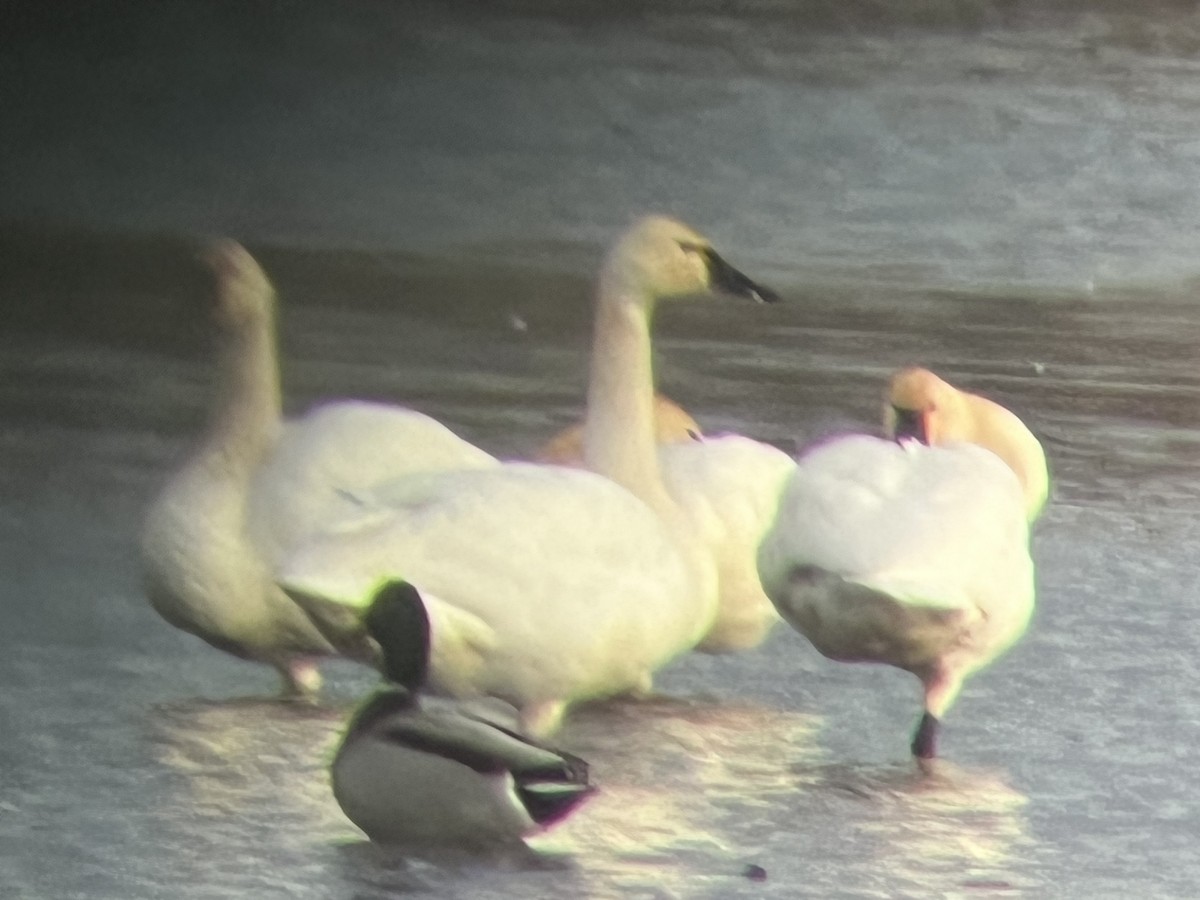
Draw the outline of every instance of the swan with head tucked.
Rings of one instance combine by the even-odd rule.
[[[1041,444],[1019,417],[994,401],[956,388],[925,368],[909,367],[896,372],[891,378],[885,402],[885,426],[890,437],[911,436],[928,445],[940,445],[955,442],[970,442],[989,449],[1007,463],[1021,483],[1028,520],[1032,523],[1040,514],[1047,500],[1049,489],[1049,477],[1045,454]]]
[[[252,536],[247,517],[248,496],[255,473],[276,446],[282,425],[280,389],[274,346],[275,295],[268,279],[250,255],[236,243],[228,242],[214,246],[207,255],[217,277],[216,319],[219,331],[215,400],[206,433],[199,448],[172,477],[149,508],[139,540],[143,580],[150,604],[170,623],[233,655],[270,664],[280,671],[287,693],[299,694],[314,690],[320,680],[312,659],[332,653],[333,648],[274,582],[272,566]]]
[[[994,660],[1024,634],[1035,605],[1034,565],[1029,552],[1027,487],[1000,455],[975,443],[954,440],[930,446],[909,433],[904,392],[897,396],[895,379],[888,395],[890,407],[899,404],[896,441],[861,435],[832,439],[803,453],[780,501],[777,516],[757,552],[762,585],[782,616],[827,657],[838,661],[886,663],[917,675],[924,687],[924,712],[912,742],[912,752],[918,759],[934,758],[941,719],[956,699],[965,678]],[[940,404],[934,409],[922,406],[929,424],[922,434],[936,433],[938,417],[955,414],[953,404]],[[1006,434],[1016,440],[1024,428],[1015,417],[995,416],[992,428],[978,432],[994,437],[999,422],[1008,422]],[[898,381],[908,385],[910,371]]]
[[[420,594],[405,582],[388,582],[375,595],[362,618],[364,631],[381,647],[383,676],[391,683],[374,694],[354,714],[331,764],[332,793],[347,816],[376,843],[482,845],[514,842],[563,820],[594,792],[585,761],[519,735],[516,725],[497,710],[453,702],[423,701],[417,696],[428,671],[432,628]]]
[[[545,733],[556,727],[570,702],[649,688],[654,670],[694,645],[711,629],[716,607],[715,569],[686,516],[664,487],[655,447],[650,322],[657,301],[715,291],[765,300],[768,294],[718,256],[706,239],[677,221],[655,215],[637,222],[609,251],[598,278],[592,362],[585,429],[590,471],[510,462],[498,468],[405,477],[356,499],[362,508],[295,553],[280,570],[280,580],[336,643],[345,624],[344,606],[362,607],[382,579],[401,577],[421,591],[434,627],[430,686],[460,696],[485,693],[515,705],[530,732]]]

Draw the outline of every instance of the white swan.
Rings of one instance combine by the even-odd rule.
[[[408,477],[364,496],[361,516],[344,519],[332,533],[294,555],[281,569],[280,580],[321,621],[320,600],[334,601],[322,626],[334,634],[342,621],[336,604],[363,605],[383,578],[401,577],[422,591],[435,626],[431,685],[456,694],[484,693],[513,703],[530,732],[545,733],[556,727],[571,701],[649,688],[652,671],[705,637],[715,614],[715,571],[685,515],[667,493],[659,470],[654,439],[650,317],[658,299],[691,296],[711,288],[761,299],[765,292],[722,260],[705,239],[679,222],[652,216],[632,226],[608,254],[599,278],[586,433],[589,466],[603,475],[561,467],[513,463],[498,468]]]
[[[705,652],[725,652],[753,647],[760,643],[780,617],[761,588],[756,567],[756,549],[773,516],[783,483],[795,462],[780,449],[736,435],[704,436],[692,417],[662,395],[655,394],[656,439],[659,443],[658,458],[666,490],[684,513],[700,541],[716,561],[718,576],[718,611],[711,628],[697,648]],[[582,425],[565,430],[544,446],[535,459],[540,462],[583,467],[586,463]]]
[[[862,435],[832,440],[802,455],[782,497],[776,519],[759,548],[758,564],[763,586],[783,617],[832,660],[886,663],[916,674],[924,686],[924,713],[912,743],[912,753],[921,760],[935,756],[939,722],[956,698],[964,679],[996,658],[1024,633],[1035,605],[1034,567],[1029,552],[1026,492],[1013,470],[991,450],[965,442],[929,446],[905,436],[899,442]],[[901,406],[901,427],[908,411]]]
[[[148,510],[139,542],[143,580],[150,604],[169,622],[236,656],[267,663],[279,669],[287,693],[302,694],[315,689],[320,680],[312,659],[334,651],[307,618],[275,584],[270,563],[251,536],[247,521],[247,496],[255,472],[274,447],[282,427],[280,389],[274,347],[274,291],[261,269],[242,247],[230,242],[215,246],[208,256],[218,278],[216,318],[220,331],[215,403],[202,445],[170,480]]]
[[[526,739],[497,712],[460,704],[420,700],[417,694],[428,671],[432,627],[418,592],[404,582],[391,582],[382,587],[363,616],[365,629],[381,648],[383,673],[393,684],[376,692],[354,714],[331,765],[333,795],[347,816],[374,841],[380,843],[480,845],[514,842],[563,820],[594,792],[584,760]]]
[[[200,450],[172,477],[147,514],[141,544],[145,581],[152,605],[170,622],[236,655],[271,663],[281,670],[287,695],[312,693],[321,683],[313,658],[330,653],[329,647],[274,583],[269,571],[301,540],[324,527],[346,496],[383,481],[413,472],[497,466],[500,462],[425,414],[397,406],[353,400],[329,401],[294,420],[282,420],[275,329],[275,296],[268,279],[248,252],[231,241],[212,248],[209,256],[219,279],[218,320],[222,330],[214,411]]]
[[[772,523],[786,480],[795,467],[793,458],[775,447],[735,434],[707,436],[699,441],[660,446],[659,459],[668,493],[684,512],[696,536],[716,564],[718,581],[718,611],[708,632],[696,648],[704,652],[717,653],[747,649],[759,645],[780,618],[762,587],[757,570],[756,552],[762,538]]]
[[[1034,522],[1044,507],[1049,493],[1049,477],[1045,453],[1039,441],[1018,417],[1008,409],[986,398],[957,389],[925,368],[910,367],[897,371],[890,380],[885,407],[885,426],[890,437],[912,436],[926,444],[937,445],[955,442],[970,442],[991,450],[1010,466],[1021,482],[1028,521]]]
[[[419,472],[492,467],[500,461],[463,439],[432,417],[400,406],[356,400],[337,400],[321,403],[302,416],[286,422],[276,446],[255,471],[248,493],[247,522],[252,535],[268,559],[277,563],[302,540],[325,527],[330,511],[345,494],[357,494],[396,477]]]

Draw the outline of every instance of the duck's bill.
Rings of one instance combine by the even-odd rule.
[[[780,301],[780,297],[776,292],[756,283],[742,272],[731,265],[709,247],[706,254],[712,288],[717,291],[740,297],[747,297],[758,302],[771,303]]]

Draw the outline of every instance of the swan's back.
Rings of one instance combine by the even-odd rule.
[[[1030,585],[1016,593],[1032,602],[1032,574],[1021,487],[1012,470],[992,452],[967,444],[930,447],[913,442],[901,444],[864,435],[835,440],[802,456],[784,492],[777,519],[759,551],[759,570],[769,595],[783,594],[792,569],[808,565],[876,589],[910,603],[947,608],[985,603],[990,596],[1006,604],[1014,586]]]
[[[716,562],[719,584],[719,606],[712,628],[700,645],[701,650],[718,652],[748,648],[759,644],[779,617],[762,589],[756,569],[756,550],[774,518],[784,483],[795,467],[794,460],[780,449],[737,435],[722,435],[660,447],[659,454],[665,486],[690,522],[700,543]]]
[[[302,417],[287,422],[277,446],[255,474],[247,509],[251,529],[269,559],[277,560],[306,537],[323,529],[327,515],[343,493],[358,494],[389,480],[413,473],[498,466],[497,459],[461,438],[432,417],[410,409],[371,402],[348,400],[321,404]]]
[[[280,574],[284,585],[361,607],[384,576],[403,578],[427,595],[478,618],[493,630],[494,642],[475,680],[477,690],[519,705],[566,696],[576,699],[637,687],[658,666],[694,645],[710,626],[716,607],[713,578],[698,584],[669,531],[646,505],[609,480],[584,471],[511,463],[499,468],[420,475],[397,480],[365,497],[362,516],[343,519],[335,531],[310,542],[287,561]],[[439,689],[453,689],[437,670],[437,651],[430,684]]]

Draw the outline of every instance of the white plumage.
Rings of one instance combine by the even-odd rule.
[[[913,752],[920,757],[934,756],[938,721],[953,702],[965,677],[992,661],[1024,633],[1034,607],[1034,568],[1029,553],[1023,488],[1012,470],[995,453],[968,443],[930,447],[915,441],[895,442],[867,436],[839,438],[811,450],[800,459],[780,503],[778,515],[759,549],[758,564],[763,586],[782,616],[832,660],[882,662],[913,672],[925,687],[925,715],[914,739]]]
[[[264,272],[245,250],[231,241],[215,245],[208,255],[217,277],[216,318],[219,330],[213,411],[197,450],[170,479],[148,510],[140,540],[143,579],[151,605],[170,623],[229,653],[274,665],[283,677],[286,694],[310,693],[321,683],[313,660],[334,650],[274,581],[274,565],[302,539],[323,528],[347,495],[410,472],[499,465],[497,461],[428,416],[400,407],[356,401],[332,401],[293,421],[283,423],[275,333],[275,294]]]
[[[398,480],[370,497],[373,506],[300,549],[278,573],[283,585],[308,597],[306,605],[320,624],[323,616],[311,597],[362,608],[385,578],[402,578],[421,590],[433,622],[433,657],[429,683],[432,689],[457,696],[490,695],[517,706],[529,731],[543,734],[555,728],[567,702],[649,687],[653,671],[696,643],[705,632],[716,608],[712,572],[690,564],[672,534],[643,502],[601,476],[569,469],[514,463],[492,470],[435,473]]]
[[[666,490],[680,507],[699,542],[716,563],[718,583],[718,607],[713,623],[697,648],[706,652],[723,652],[746,649],[758,645],[780,618],[760,585],[756,564],[756,549],[772,521],[786,480],[795,467],[793,459],[781,450],[739,435],[732,434],[706,437],[699,441],[665,445],[658,450]]]
[[[606,477],[572,469],[509,464],[494,469],[407,478],[361,497],[361,519],[342,517],[332,533],[293,555],[280,571],[281,582],[300,597],[336,644],[341,614],[320,599],[361,608],[381,579],[399,577],[411,582],[427,599],[435,626],[431,684],[456,693],[486,693],[514,703],[531,732],[552,731],[569,703],[589,697],[649,688],[653,670],[700,640],[711,626],[716,610],[716,566],[683,511],[666,493],[656,453],[649,323],[658,299],[691,296],[713,288],[760,299],[768,294],[717,256],[704,237],[674,220],[649,216],[631,228],[609,253],[599,279],[585,440],[587,466]],[[445,664],[447,659],[468,660],[475,656],[478,668],[471,672]],[[472,640],[461,639],[463,620],[469,622]],[[438,621],[459,623],[439,631]]]

